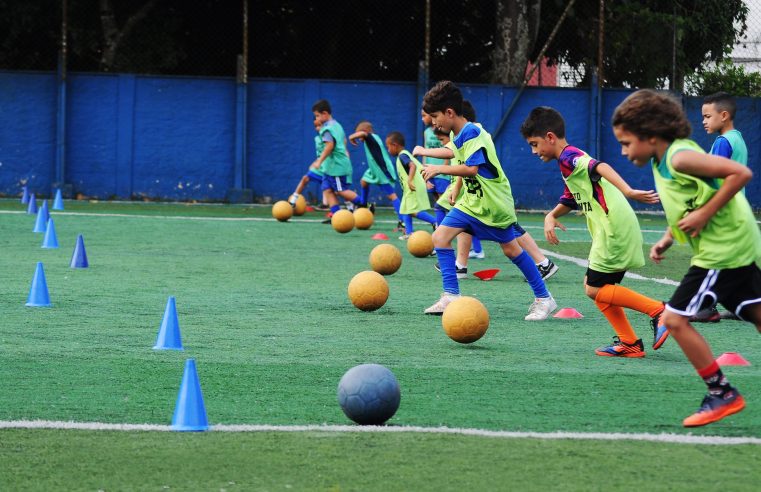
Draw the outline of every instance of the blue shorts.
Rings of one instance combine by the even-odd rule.
[[[395,194],[396,193],[395,188],[392,184],[378,184],[379,187],[384,194],[387,195]]]
[[[482,240],[491,241],[503,244],[508,243],[520,236],[516,228],[516,224],[512,224],[505,228],[500,228],[487,225],[456,208],[452,208],[441,223],[442,226],[461,229],[470,234]]]
[[[335,192],[340,192],[344,191],[349,190],[347,182],[347,176],[334,176],[324,175],[321,184],[321,190],[331,190]]]
[[[428,190],[429,193],[437,193],[440,195],[444,193],[447,189],[451,182],[447,177],[446,179],[442,178],[435,177],[428,182],[433,183],[433,188]]]
[[[324,176],[324,175],[317,174],[317,173],[310,169],[306,174],[306,175],[309,179],[317,182],[318,183],[322,183]]]

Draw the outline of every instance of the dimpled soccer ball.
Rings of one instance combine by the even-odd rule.
[[[369,256],[369,263],[374,271],[382,275],[390,275],[394,273],[400,268],[402,261],[402,255],[398,248],[390,244],[385,243],[377,246],[372,250]]]
[[[445,332],[452,340],[464,344],[471,343],[481,338],[485,333],[489,324],[489,315],[485,306],[478,300],[472,297],[462,296],[452,302],[446,307],[442,316],[442,325]]]
[[[340,233],[346,233],[350,231],[354,228],[354,217],[351,211],[345,210],[339,210],[332,215],[331,224],[334,229],[335,230]]]
[[[299,195],[296,200],[295,204],[293,208],[293,215],[298,216],[302,216],[306,212],[307,204],[306,199],[301,195]]]
[[[358,208],[353,212],[354,218],[354,224],[357,229],[364,230],[370,229],[373,224],[374,220],[373,213],[369,209],[365,208]]]
[[[275,203],[272,208],[272,213],[273,217],[279,221],[284,222],[291,218],[293,214],[293,209],[291,205],[286,200],[282,200]]]
[[[412,233],[407,240],[407,249],[413,256],[420,257],[427,257],[433,252],[434,246],[431,234],[426,231],[420,230]]]
[[[337,393],[339,405],[346,416],[359,425],[381,425],[393,416],[399,407],[401,394],[399,384],[393,373],[384,366],[376,364],[362,364],[349,369],[340,380]]]
[[[389,292],[388,284],[381,274],[374,271],[364,271],[355,275],[350,282],[348,286],[348,296],[354,306],[363,311],[373,311],[378,309],[384,305],[388,298]]]

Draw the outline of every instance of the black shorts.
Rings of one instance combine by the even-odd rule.
[[[625,276],[626,271],[615,272],[609,273],[601,272],[588,268],[586,272],[586,285],[593,287],[602,287],[611,284],[619,284]]]
[[[747,306],[757,303],[761,303],[761,271],[754,262],[747,266],[732,269],[712,270],[691,266],[668,302],[666,308],[670,311],[685,316],[693,316],[700,310],[710,308],[720,303],[727,309],[743,319],[742,312]]]

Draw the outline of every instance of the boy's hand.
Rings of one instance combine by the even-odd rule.
[[[427,190],[431,190],[434,189],[434,184],[432,182],[428,181],[426,181],[426,186]]]
[[[645,191],[645,190],[632,189],[627,194],[627,198],[643,203],[654,204],[659,202],[659,197],[656,191],[652,190]]]
[[[419,156],[424,155],[425,148],[422,146],[417,145],[417,146],[414,147],[412,153],[415,156]]]
[[[320,165],[319,160],[315,160],[312,164],[310,164],[309,168],[312,169],[319,169]]]
[[[442,166],[430,165],[423,165],[423,169],[421,173],[424,179],[427,181],[439,174],[440,174],[440,169],[436,169]]]
[[[456,203],[456,201],[458,193],[451,192],[448,198],[450,205],[454,206]]]
[[[669,249],[673,243],[673,239],[671,238],[670,233],[662,238],[650,248],[649,258],[657,264],[659,264],[665,257],[664,255],[665,251]]]
[[[408,180],[408,185],[411,191],[416,191],[416,186],[415,188],[413,180]]]
[[[703,208],[699,208],[690,212],[677,223],[678,228],[692,237],[697,237],[698,235],[706,225],[711,218],[710,214],[707,214]]]
[[[558,228],[565,232],[567,228],[554,217],[548,214],[545,218],[544,225],[544,229],[545,237],[550,244],[556,245],[560,242],[555,232],[555,228]]]

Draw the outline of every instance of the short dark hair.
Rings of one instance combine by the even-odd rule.
[[[325,99],[320,99],[314,103],[312,107],[312,111],[316,111],[321,113],[326,112],[332,115],[332,110],[329,102]]]
[[[553,133],[559,138],[565,138],[565,125],[563,117],[558,111],[551,107],[545,106],[541,106],[533,108],[528,116],[522,124],[520,129],[521,133],[524,138],[535,137],[543,137],[549,132]]]
[[[387,139],[394,143],[395,143],[403,147],[405,147],[405,143],[406,144],[404,135],[400,132],[398,131],[392,131],[387,135]]]
[[[675,98],[670,95],[649,89],[641,89],[627,96],[625,100],[617,106],[612,117],[612,126],[621,128],[632,133],[641,139],[656,137],[662,138],[668,141],[673,141],[680,138],[688,138],[691,132],[691,126],[681,105]]]
[[[462,103],[462,115],[467,121],[472,122],[476,122],[477,117],[475,109],[470,101],[465,98]]]
[[[439,82],[424,95],[423,102],[423,110],[430,115],[438,111],[443,112],[450,108],[458,115],[462,115],[463,105],[463,99],[461,91],[453,82],[444,80]]]
[[[730,119],[734,120],[737,107],[734,96],[726,92],[718,92],[704,97],[703,104],[714,104],[718,111],[726,111],[730,114]]]

